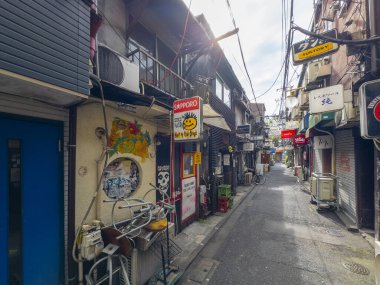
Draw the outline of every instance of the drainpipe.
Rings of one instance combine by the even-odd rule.
[[[375,3],[379,1],[377,0],[368,0],[368,4],[369,30],[370,37],[374,37],[378,35],[379,29],[378,31],[380,25],[377,23],[377,19],[380,8],[380,7],[379,3]],[[378,59],[379,47],[377,42],[375,42],[371,44],[371,74],[376,75],[378,68]]]

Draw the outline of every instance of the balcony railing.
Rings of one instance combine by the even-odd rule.
[[[147,52],[139,48],[138,48],[126,55],[135,63],[139,65],[139,70],[140,82],[154,87],[170,95],[174,96],[178,98],[186,98],[191,96],[192,85],[187,81],[169,68],[156,59],[151,55]]]

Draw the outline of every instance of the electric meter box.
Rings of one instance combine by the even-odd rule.
[[[320,200],[324,200],[327,201],[335,199],[334,196],[334,179],[327,177],[319,177],[321,178],[312,177],[310,187],[311,185],[311,192],[313,196]],[[319,178],[319,197],[317,197],[317,181]]]

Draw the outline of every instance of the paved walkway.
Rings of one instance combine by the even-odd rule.
[[[270,172],[270,176],[266,184],[257,186],[253,189],[241,188],[239,192],[241,202],[234,211],[224,216],[214,216],[202,223],[195,223],[178,236],[177,241],[185,251],[176,261],[182,268],[186,268],[191,260],[194,260],[182,277],[180,284],[237,284],[241,285],[264,284],[363,284],[375,284],[373,272],[373,248],[357,233],[348,232],[332,212],[317,212],[314,205],[309,204],[309,195],[301,190],[290,170],[278,163]],[[368,275],[357,274],[364,273],[365,269],[370,270]],[[352,272],[344,267],[353,269],[359,273]]]

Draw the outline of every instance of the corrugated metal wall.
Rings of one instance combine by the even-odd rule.
[[[88,67],[89,53],[90,19],[90,8],[81,0],[56,1],[48,0],[30,0],[28,1],[0,1],[0,68],[64,88],[87,95],[89,91],[88,85],[89,77]]]
[[[355,166],[354,137],[351,129],[347,130],[337,131],[335,135],[336,155],[336,174],[339,178],[339,201],[341,209],[346,213],[348,217],[352,219],[357,224],[357,204],[356,183],[356,179],[355,175],[356,171]]]
[[[9,114],[33,117],[59,121],[64,121],[64,139],[63,146],[67,146],[69,139],[69,114],[68,109],[59,108],[50,105],[35,101],[28,97],[16,96],[0,93],[0,112]],[[65,252],[68,252],[68,233],[68,211],[67,213],[68,205],[68,151],[67,147],[63,147],[64,163],[64,232]],[[65,258],[65,280],[68,280],[67,275],[68,261],[66,256]]]

